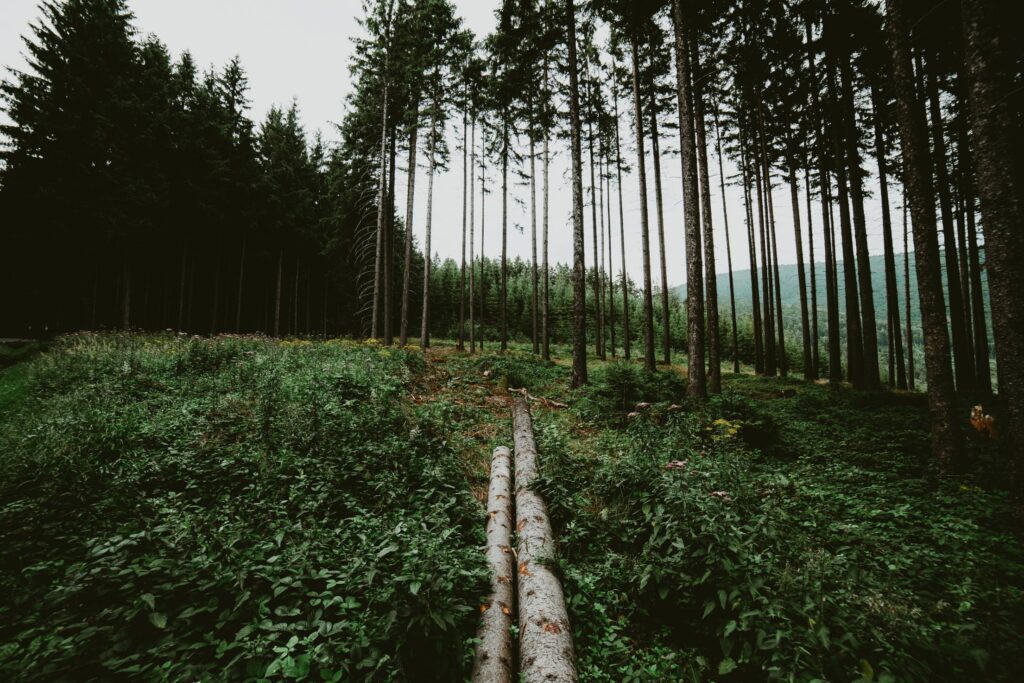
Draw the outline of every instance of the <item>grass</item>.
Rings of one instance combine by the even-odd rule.
[[[469,674],[478,603],[486,589],[482,549],[489,452],[511,438],[505,388],[524,388],[540,400],[533,402],[545,493],[560,544],[552,563],[564,581],[582,681],[732,680],[1014,680],[1024,652],[1024,547],[1010,524],[1001,460],[993,444],[971,440],[972,473],[955,481],[938,477],[928,457],[927,407],[919,394],[866,394],[802,382],[726,374],[724,394],[701,404],[685,400],[685,370],[677,365],[652,374],[620,361],[591,362],[591,385],[570,391],[567,349],[556,349],[553,362],[539,362],[523,344],[471,356],[440,340],[428,354],[349,342],[79,334],[0,374],[0,592],[0,673],[10,680],[143,678],[149,680],[464,680]]]

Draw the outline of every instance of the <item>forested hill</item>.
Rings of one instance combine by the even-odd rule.
[[[781,294],[784,307],[798,308],[800,301],[796,264],[780,264]],[[870,257],[875,308],[879,315],[884,315],[886,290],[885,285],[884,258],[881,254]],[[752,298],[750,270],[734,271],[733,278],[737,309],[741,312],[749,312]],[[910,297],[912,321],[915,326],[920,326],[920,316],[915,259],[913,252],[909,256],[910,278]],[[905,310],[904,254],[896,254],[897,281],[901,316]],[[818,306],[820,311],[825,311],[825,263],[815,263],[815,278],[818,290]],[[720,273],[717,280],[720,306],[726,310],[729,305],[729,287],[728,272]],[[842,262],[838,262],[839,272],[838,285],[839,301],[842,302],[845,289],[842,274]],[[672,291],[682,299],[686,297],[686,284],[674,287]],[[987,300],[988,283],[987,274],[982,270],[982,283]],[[810,298],[809,273],[805,273],[808,280],[807,294]],[[761,287],[761,274],[759,270],[758,275],[759,290]]]

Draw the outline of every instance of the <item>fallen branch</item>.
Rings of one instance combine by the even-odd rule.
[[[554,540],[545,503],[539,494],[530,489],[538,475],[536,447],[531,417],[526,397],[513,401],[513,424],[515,448],[516,515],[518,569],[517,578],[519,605],[519,678],[526,683],[555,682],[573,682],[577,680],[572,636],[561,585],[557,577],[543,562],[554,557]]]
[[[538,402],[550,409],[561,409],[568,408],[567,404],[543,397],[536,397],[529,394],[526,388],[510,388],[508,393],[517,393],[521,395],[529,401]]]
[[[511,545],[511,535],[513,519],[511,456],[508,448],[503,446],[493,449],[488,497],[487,544],[486,555],[491,577],[491,593],[486,603],[481,605],[481,619],[478,631],[479,643],[477,647],[472,678],[473,683],[511,683],[513,679],[513,646],[510,628],[512,624],[513,594],[512,578],[515,566]]]

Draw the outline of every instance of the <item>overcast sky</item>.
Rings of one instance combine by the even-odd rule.
[[[360,34],[361,0],[128,0],[140,34],[156,33],[176,57],[187,48],[199,64],[221,66],[237,54],[248,72],[253,120],[260,121],[273,104],[286,106],[296,98],[308,133],[320,130],[328,142],[338,139],[333,124],[344,116],[346,96],[351,90],[348,66],[354,37]],[[453,148],[451,169],[435,179],[432,251],[443,257],[458,257],[461,245],[462,211],[462,156],[453,150],[461,135],[461,118],[449,124],[448,135]],[[669,285],[680,284],[684,279],[682,196],[678,155],[662,158]],[[556,156],[551,173],[550,260],[569,263],[571,256],[571,197],[567,173],[568,151],[554,144]],[[38,15],[36,0],[0,0],[0,64],[20,69],[25,63],[21,38]],[[627,269],[639,281],[641,275],[640,218],[637,177],[626,175],[623,180]],[[530,255],[529,187],[514,186],[509,206],[509,257]],[[774,195],[780,263],[796,262],[789,188],[777,186]],[[748,264],[741,189],[726,188],[733,263],[738,271]],[[494,12],[501,0],[453,0],[466,25],[480,38],[495,26]],[[500,255],[501,197],[494,166],[490,170],[491,190],[486,207],[486,252],[491,257]],[[722,202],[713,147],[711,160],[717,266],[720,273],[727,267]],[[421,154],[413,232],[422,240],[426,203],[425,154]],[[653,177],[648,157],[648,202],[651,225],[652,272],[655,286],[659,286]],[[866,208],[871,252],[881,253],[880,206],[872,199]],[[635,164],[629,103],[620,101],[623,153]],[[814,204],[815,260],[823,260],[820,207]],[[405,167],[401,159],[397,188],[398,206],[405,207]],[[613,204],[614,233],[614,262],[619,264],[618,203]],[[898,186],[890,189],[896,227],[900,229]],[[592,254],[590,208],[585,211],[588,265]],[[480,187],[476,187],[477,250],[479,246]],[[801,220],[806,240],[806,204],[801,194]],[[676,148],[679,140],[668,139],[662,146]],[[734,172],[727,160],[726,176]],[[590,194],[585,182],[586,201]]]

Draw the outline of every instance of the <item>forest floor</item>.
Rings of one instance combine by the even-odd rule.
[[[470,355],[443,341],[426,353],[355,342],[82,334],[67,337],[0,371],[0,674],[7,680],[97,679],[368,680],[462,680],[469,675],[478,607],[487,585],[482,547],[489,458],[493,446],[512,444],[507,390],[523,388],[531,394],[542,481],[560,551],[552,562],[564,585],[582,681],[737,680],[1014,680],[1024,660],[1024,545],[1012,526],[996,446],[971,438],[972,473],[958,479],[939,479],[928,459],[927,405],[921,394],[868,394],[792,380],[725,374],[723,394],[704,403],[687,402],[682,365],[647,373],[633,363],[591,360],[591,385],[570,391],[567,349],[557,348],[550,364],[534,359],[527,344]]]

